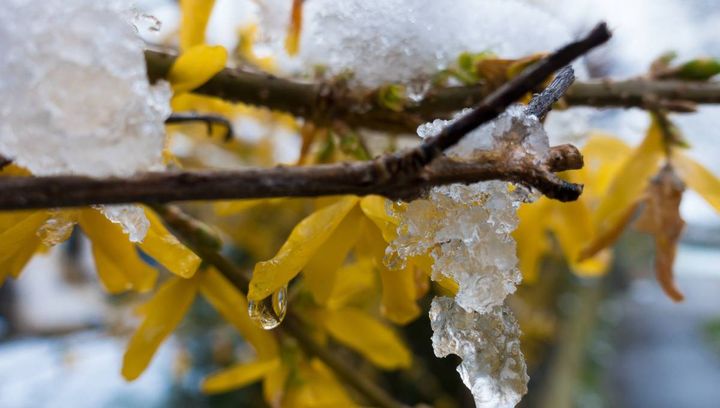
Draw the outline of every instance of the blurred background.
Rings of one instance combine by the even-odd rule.
[[[619,243],[611,273],[597,280],[582,280],[569,272],[559,252],[545,259],[539,284],[520,288],[512,303],[524,325],[523,345],[531,376],[530,391],[522,407],[712,407],[720,404],[720,217],[694,193],[688,192],[681,211],[688,224],[675,264],[678,285],[687,297],[683,304],[674,304],[661,291],[654,279],[652,239],[628,232]],[[137,322],[131,310],[142,298],[104,295],[96,280],[86,238],[76,234],[70,241],[34,258],[20,279],[0,286],[0,407],[186,407],[264,406],[258,386],[210,398],[199,393],[199,379],[218,367],[226,365],[243,346],[240,338],[200,299],[171,341],[165,343],[146,373],[134,383],[125,383],[119,372],[126,340]],[[720,57],[720,0],[527,0],[538,12],[573,35],[582,32],[601,18],[607,20],[616,34],[612,44],[582,61],[581,77],[627,77],[644,74],[653,60],[666,51],[678,51],[681,59],[702,56]],[[426,315],[404,329],[403,335],[419,358],[419,367],[411,372],[385,375],[379,380],[403,401],[424,401],[428,395],[445,395],[446,406],[472,406],[472,399],[454,371],[457,359],[436,359],[432,354],[429,323]],[[640,111],[575,109],[551,114],[547,129],[555,142],[570,141],[582,144],[582,135],[590,129],[601,129],[636,145],[648,127],[648,115]],[[233,236],[239,244],[235,254],[239,262],[250,266],[259,252],[271,255],[308,206],[300,199],[294,209],[259,208],[250,213],[223,221],[228,235],[239,235],[253,219],[271,238]],[[689,153],[718,175],[720,172],[720,108],[704,106],[699,113],[672,116],[694,148]],[[218,0],[208,31],[208,42],[236,49],[242,28],[257,21],[258,1]],[[148,0],[137,2],[138,10],[153,16],[163,23],[158,31],[141,30],[148,43],[168,45],[179,24],[179,11],[174,1]],[[274,135],[273,161],[295,162],[300,144],[296,133]],[[255,122],[235,122],[237,134],[250,140],[258,136]],[[209,160],[220,166],[225,158],[210,146],[205,146]],[[533,21],[526,21],[524,35],[532,35]],[[176,152],[183,152],[183,138],[175,141]]]

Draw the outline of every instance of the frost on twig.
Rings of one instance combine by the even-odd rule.
[[[23,0],[7,0],[0,9],[0,49],[4,50],[0,63],[0,99],[7,102],[0,109],[0,154],[36,175],[74,174],[97,177],[114,176],[127,176],[161,167],[164,142],[164,121],[170,112],[169,104],[170,90],[165,82],[152,87],[148,83],[144,61],[144,44],[130,21],[132,14],[123,1],[65,0],[51,0],[41,3]],[[122,211],[105,209],[117,215],[114,220],[132,229],[133,219],[123,219]],[[142,223],[147,222],[143,215],[137,233],[131,236],[135,239],[143,238]]]
[[[432,341],[434,352],[439,358],[454,354],[462,358],[462,362],[457,369],[465,385],[471,390],[478,408],[513,408],[526,392],[529,379],[526,373],[526,365],[521,351],[519,337],[520,331],[517,323],[508,306],[493,307],[488,313],[481,314],[464,310],[450,298],[438,297],[433,300],[430,312],[430,319],[433,332]]]
[[[388,259],[403,258],[430,253],[434,260],[432,279],[437,280],[443,275],[458,282],[458,291],[454,299],[445,298],[435,299],[430,313],[435,353],[440,358],[454,353],[464,359],[458,370],[464,382],[473,393],[478,407],[513,407],[526,391],[527,377],[525,364],[519,348],[519,329],[509,309],[504,305],[506,297],[514,292],[522,277],[518,268],[515,242],[510,233],[517,227],[517,210],[521,202],[532,200],[532,195],[524,188],[500,181],[491,181],[467,185],[459,184],[435,187],[425,197],[406,204],[399,216],[398,238],[390,244]],[[537,117],[528,113],[524,107],[517,105],[511,107],[496,119],[467,134],[461,141],[445,153],[456,161],[472,161],[479,151],[498,150],[513,155],[527,156],[538,164],[544,161],[549,151],[548,137]],[[422,138],[435,135],[451,122],[439,120],[419,127],[418,133]]]

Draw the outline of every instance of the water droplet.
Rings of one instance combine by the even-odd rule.
[[[271,330],[279,326],[286,314],[287,310],[287,286],[284,286],[270,296],[258,301],[249,301],[248,310],[248,314],[252,321],[265,330]]]

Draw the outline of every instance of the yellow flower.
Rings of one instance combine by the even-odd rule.
[[[592,212],[600,200],[607,195],[611,180],[621,169],[622,159],[630,155],[630,148],[621,141],[603,134],[593,134],[588,140],[582,151],[586,164],[583,169],[563,174],[569,181],[585,184],[585,190],[579,200],[567,204],[541,197],[536,203],[523,204],[518,211],[520,221],[518,229],[512,234],[517,242],[520,268],[526,281],[533,282],[538,278],[540,264],[543,256],[552,249],[552,242],[547,234],[552,233],[572,270],[582,276],[596,276],[605,272],[611,259],[609,251],[602,252],[592,258],[580,261],[580,257],[585,245],[597,236],[597,229],[593,220]]]
[[[411,353],[391,328],[382,323],[363,307],[376,286],[375,279],[371,274],[372,260],[364,260],[341,267],[328,293],[325,306],[301,303],[295,305],[298,316],[305,317],[307,328],[319,342],[326,342],[329,337],[357,352],[379,367],[388,370],[408,367],[411,362]],[[257,381],[262,381],[266,401],[272,406],[297,407],[355,406],[337,380],[318,360],[294,356],[290,350],[266,359],[260,358],[251,362],[238,364],[211,375],[203,383],[203,390],[208,393],[219,393],[246,386]]]
[[[144,319],[130,341],[123,360],[122,374],[128,380],[133,380],[140,376],[150,362],[157,349],[179,324],[199,293],[231,324],[237,329],[240,333],[255,349],[259,362],[268,362],[278,358],[277,345],[272,335],[254,325],[247,314],[248,304],[244,297],[224,276],[212,267],[201,271],[191,278],[174,277],[165,282],[148,302],[136,310]]]
[[[191,91],[201,86],[209,80],[224,68],[227,62],[227,51],[221,46],[210,46],[201,44],[192,47],[183,52],[174,63],[169,72],[168,77],[175,95]]]
[[[326,305],[341,268],[349,258],[368,260],[366,269],[356,273],[379,274],[383,283],[382,310],[385,317],[398,324],[404,324],[416,318],[421,311],[416,303],[418,292],[416,275],[421,268],[418,262],[408,261],[404,268],[390,270],[383,261],[386,243],[394,238],[398,221],[386,213],[387,200],[377,196],[360,197],[344,196],[338,198],[317,200],[319,209],[301,221],[293,230],[285,243],[271,260],[258,263],[255,268],[249,290],[248,299],[258,301],[270,296],[303,271],[303,281],[318,305]],[[425,270],[424,275],[430,274]]]
[[[690,189],[694,190],[720,213],[720,180],[704,167],[682,152],[682,147],[668,138],[665,130],[659,118],[653,115],[653,119],[644,140],[623,163],[610,185],[609,189],[600,204],[594,218],[599,232],[595,239],[587,244],[582,257],[589,256],[614,243],[632,219],[636,211],[646,200],[645,192],[648,188],[651,177],[657,174],[665,156],[666,161],[678,174],[680,178]]]
[[[0,285],[8,276],[18,278],[23,268],[35,253],[45,247],[40,237],[42,227],[52,218],[61,223],[68,223],[67,232],[55,240],[67,239],[70,235],[73,223],[77,223],[91,242],[93,255],[100,282],[109,293],[120,293],[128,290],[147,291],[152,288],[157,276],[157,271],[140,259],[136,246],[174,274],[185,277],[193,276],[201,260],[168,232],[152,211],[145,209],[145,214],[150,222],[150,227],[143,241],[136,244],[132,243],[119,225],[111,222],[99,210],[88,208],[56,211],[41,210],[10,212],[0,213]],[[0,172],[0,176],[28,176],[29,172],[11,164]]]
[[[205,34],[207,25],[215,3],[215,0],[181,0],[180,3],[182,17],[180,27],[180,49],[186,50],[194,46],[205,43]]]

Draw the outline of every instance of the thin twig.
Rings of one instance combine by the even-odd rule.
[[[407,406],[395,400],[381,388],[361,375],[357,371],[324,347],[316,343],[314,339],[308,334],[300,319],[291,309],[287,314],[286,318],[279,330],[297,341],[306,353],[319,359],[334,372],[345,383],[356,390],[375,406],[386,408],[406,408]],[[248,275],[227,258],[219,253],[214,243],[208,241],[205,229],[197,227],[201,224],[174,206],[152,205],[153,210],[161,217],[168,228],[186,245],[207,263],[212,265],[227,278],[241,293],[246,294],[250,279]]]
[[[219,125],[225,128],[224,140],[227,142],[233,139],[234,135],[234,132],[232,124],[228,119],[220,115],[208,114],[203,114],[192,112],[183,112],[181,113],[174,113],[168,117],[165,121],[166,124],[178,124],[198,122],[204,123],[207,127],[208,134],[212,136],[213,125]]]
[[[683,102],[693,104],[720,104],[720,82],[713,82],[666,80],[632,79],[620,81],[611,81],[607,80],[577,83],[570,88],[565,96],[565,101],[571,105],[582,105],[602,108],[609,107],[632,108],[647,108],[649,104],[665,104],[667,108],[673,108],[673,102]]]
[[[582,189],[559,179],[551,172],[576,169],[582,164],[581,154],[570,145],[553,148],[544,166],[537,166],[530,157],[511,158],[506,152],[491,151],[478,153],[476,163],[458,163],[445,158],[439,159],[413,176],[400,179],[385,177],[383,168],[374,161],[298,167],[282,167],[225,171],[194,171],[150,173],[127,179],[98,179],[80,176],[16,177],[0,177],[0,210],[70,207],[98,204],[142,203],[164,203],[180,201],[284,197],[310,197],[347,194],[362,195],[376,194],[392,198],[410,198],[433,186],[455,183],[471,183],[495,179],[517,182],[537,189],[548,196],[566,201],[576,199]]]
[[[557,102],[568,90],[575,80],[574,70],[571,66],[567,66],[559,71],[554,79],[548,87],[542,92],[531,100],[526,109],[527,114],[536,116],[541,119],[545,117],[549,113],[552,108],[553,104]]]

